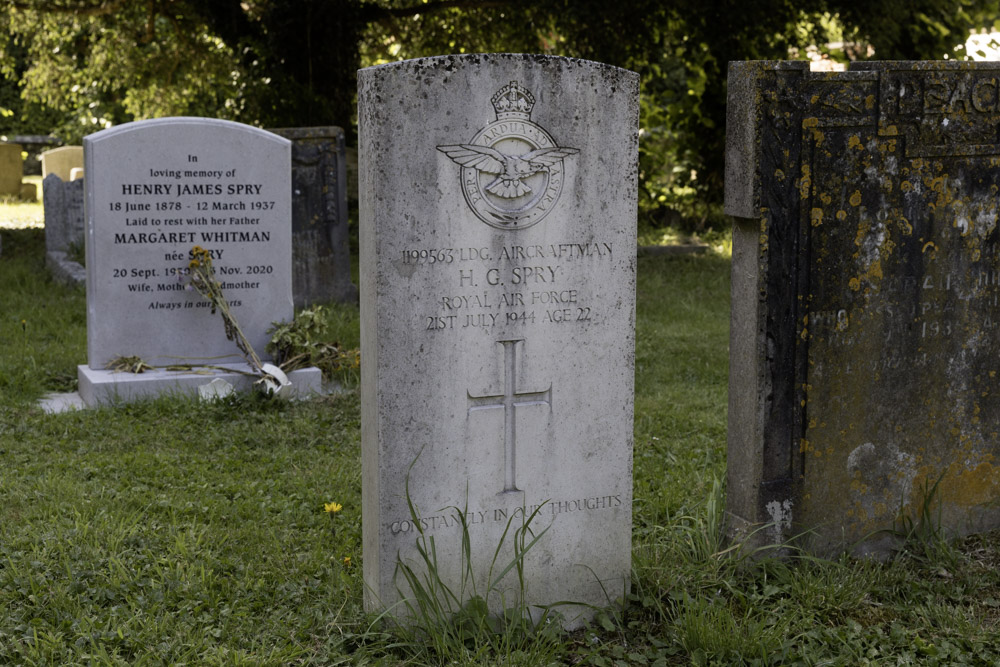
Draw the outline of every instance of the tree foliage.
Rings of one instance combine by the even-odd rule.
[[[970,27],[991,26],[998,13],[998,0],[819,0],[807,3],[784,0],[339,0],[10,0],[0,11],[0,74],[0,107],[15,112],[0,120],[0,132],[20,129],[41,118],[54,119],[51,128],[69,141],[113,123],[167,115],[207,115],[272,127],[336,124],[351,129],[357,67],[406,58],[449,53],[502,51],[548,53],[597,60],[637,71],[641,78],[641,207],[652,222],[678,207],[690,215],[721,198],[727,62],[732,60],[778,59],[838,40],[852,47],[832,51],[837,58],[958,58]]]

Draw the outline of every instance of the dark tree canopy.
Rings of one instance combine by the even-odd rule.
[[[206,115],[266,126],[352,125],[357,68],[396,59],[451,53],[501,51],[551,53],[601,61],[638,71],[642,81],[641,207],[654,221],[658,210],[715,201],[721,197],[727,63],[731,60],[787,58],[809,46],[843,42],[854,47],[834,50],[833,57],[920,58],[964,57],[961,47],[972,27],[992,26],[999,0],[913,0],[791,2],[785,0],[313,0],[9,0],[0,11],[0,75],[0,132],[56,132],[69,142],[110,124],[165,115]]]

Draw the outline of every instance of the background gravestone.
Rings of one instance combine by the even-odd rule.
[[[293,318],[291,290],[290,141],[262,130],[230,121],[196,118],[165,118],[121,125],[84,138],[86,170],[88,365],[80,367],[80,394],[89,405],[100,389],[137,396],[178,386],[182,381],[166,372],[149,375],[111,374],[103,368],[118,356],[138,356],[151,365],[233,363],[245,368],[234,343],[226,339],[222,317],[210,312],[209,302],[185,287],[190,251],[196,244],[208,249],[233,312],[257,354],[264,358],[270,323]],[[184,379],[187,387],[209,381],[202,375]]]
[[[472,551],[470,561],[482,596],[488,569],[510,520],[512,526],[497,561],[509,561],[513,532],[535,508],[541,510],[530,527],[543,538],[529,551],[525,564],[526,605],[570,601],[603,607],[626,593],[630,582],[638,95],[636,74],[598,63],[553,57],[491,54],[420,59],[362,70],[359,74],[359,152],[362,295],[362,396],[364,572],[369,609],[392,604],[409,593],[394,574],[398,558],[421,571],[415,547],[420,531],[434,539],[443,579],[460,591],[462,531],[457,511],[465,511]],[[490,599],[493,611],[515,605],[520,595],[514,571]],[[560,608],[569,626],[579,625],[594,609]],[[420,511],[419,520],[410,515],[408,500]]]
[[[0,143],[0,195],[20,196],[23,173],[22,147],[18,144],[12,143]]]
[[[947,535],[1000,527],[1000,257],[997,218],[1000,207],[1000,66],[994,63],[908,62],[855,63],[849,72],[813,74],[801,63],[751,62],[730,65],[726,211],[735,216],[729,428],[728,503],[732,531],[736,536],[768,523],[767,537],[776,543],[807,529],[806,544],[815,551],[886,552],[895,542],[886,532],[900,515],[917,521],[927,500]]]
[[[292,249],[293,297],[296,308],[319,302],[357,303],[358,289],[351,281],[344,132],[338,127],[275,129],[271,131],[292,141]]]
[[[71,180],[71,172],[73,168],[83,168],[83,146],[64,146],[45,151],[40,155],[42,176],[44,180],[49,174],[55,174],[66,183]]]
[[[86,278],[86,273],[81,263],[85,244],[84,180],[64,182],[56,174],[51,174],[43,180],[44,227],[46,244],[46,264],[57,280],[68,283],[83,284]]]
[[[41,153],[46,150],[53,147],[59,146],[62,142],[59,138],[53,136],[39,135],[17,135],[9,137],[9,141],[22,145],[22,150],[28,155],[24,158],[23,171],[24,175],[42,175]]]
[[[57,176],[53,174],[43,180],[43,200],[45,237],[47,254],[54,251],[65,252],[69,243],[66,227],[66,211],[64,182]],[[83,241],[82,233],[79,241]]]

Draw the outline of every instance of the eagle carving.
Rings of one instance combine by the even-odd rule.
[[[574,148],[556,147],[541,148],[519,155],[509,155],[489,147],[470,144],[437,146],[438,150],[444,153],[459,165],[496,176],[493,180],[484,187],[487,191],[501,198],[510,199],[522,196],[531,192],[532,188],[523,181],[534,174],[548,171],[550,166],[567,156],[576,154],[580,151]]]

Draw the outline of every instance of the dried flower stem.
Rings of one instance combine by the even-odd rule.
[[[218,310],[224,322],[227,339],[233,341],[251,367],[259,374],[266,375],[262,368],[263,364],[253,349],[250,343],[240,328],[238,322],[232,313],[229,304],[222,291],[221,285],[215,278],[210,252],[198,246],[194,246],[191,251],[192,259],[189,264],[190,272],[190,285],[204,298],[210,301],[212,315]]]

